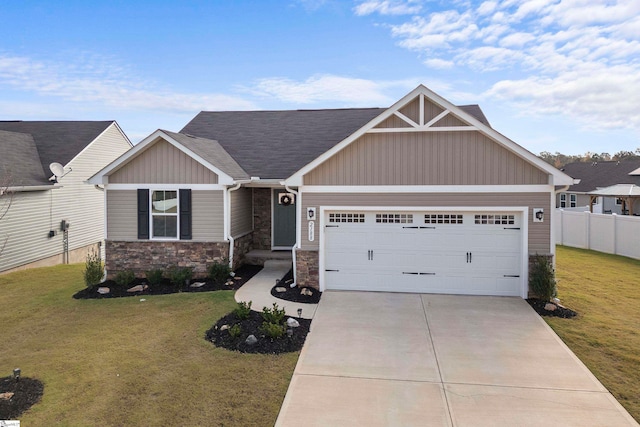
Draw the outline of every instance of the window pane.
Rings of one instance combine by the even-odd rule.
[[[177,191],[154,191],[152,195],[152,213],[177,213]]]
[[[177,216],[153,216],[153,237],[164,237],[177,238]]]

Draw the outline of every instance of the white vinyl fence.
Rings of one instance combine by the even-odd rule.
[[[555,223],[556,243],[577,248],[590,249],[602,252],[621,255],[633,258],[640,259],[640,217],[610,214],[599,214],[587,212],[579,212],[557,209]]]

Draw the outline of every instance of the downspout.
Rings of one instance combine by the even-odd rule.
[[[302,218],[300,214],[299,216],[297,211],[296,214],[296,219],[298,220],[296,223],[296,242],[292,248],[293,276],[293,281],[290,285],[291,289],[297,286],[296,279],[297,279],[296,256],[296,252],[299,247],[299,244],[297,228],[301,226],[300,222]],[[286,190],[288,192],[295,194],[296,200],[297,200],[296,205],[296,209],[298,212],[298,205],[300,201],[299,199],[299,195],[298,191],[292,189],[287,185],[283,183]]]
[[[228,202],[226,207],[227,213],[226,211],[227,220],[225,223],[226,226],[224,231],[225,235],[225,240],[228,240],[230,245],[229,250],[229,268],[233,269],[234,242],[235,241],[231,234],[231,192],[239,189],[243,184],[252,182],[254,179],[253,177],[249,180],[243,180],[237,181],[235,185],[231,187],[227,187],[226,198]]]

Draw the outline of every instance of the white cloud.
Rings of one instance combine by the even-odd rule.
[[[377,13],[381,15],[405,15],[419,13],[422,7],[419,0],[408,0],[404,1],[400,0],[368,0],[360,3],[354,9],[355,14],[359,16],[363,16]]]
[[[480,6],[477,11],[479,15],[483,16],[491,13],[495,10],[497,6],[497,2],[495,1],[484,1]]]
[[[431,68],[438,69],[448,69],[453,68],[455,62],[451,61],[445,60],[438,58],[431,58],[424,61],[424,64]]]
[[[386,106],[396,100],[394,90],[400,88],[405,92],[414,88],[418,85],[418,79],[413,79],[397,81],[386,81],[378,82],[369,80],[331,75],[315,75],[303,81],[296,81],[291,79],[278,77],[261,79],[252,87],[246,90],[252,93],[264,97],[276,98],[278,100],[294,104],[337,103],[343,106],[369,106],[373,105]]]
[[[38,61],[30,58],[4,55],[0,57],[0,86],[26,91],[41,96],[58,98],[67,101],[81,103],[99,103],[109,106],[129,110],[171,111],[177,113],[192,112],[210,109],[246,109],[255,108],[252,103],[243,99],[225,94],[185,93],[174,92],[148,83],[142,83],[142,79],[137,79],[115,62],[99,58],[91,58],[74,63],[62,63]]]

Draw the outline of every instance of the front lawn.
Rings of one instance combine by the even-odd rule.
[[[82,276],[83,264],[29,270],[0,276],[0,377],[10,376],[14,368],[20,368],[23,376],[40,379],[45,386],[42,401],[20,417],[24,425],[107,426],[142,425],[270,426],[274,424],[298,357],[298,352],[280,355],[242,354],[215,347],[205,340],[205,331],[235,307],[232,291],[223,291],[96,300],[76,300],[71,296],[84,287]]]
[[[578,317],[572,319],[544,318],[563,340],[636,420],[640,420],[640,261],[620,256],[604,254],[598,252],[558,246],[556,273],[558,280],[558,295],[563,304],[579,313]]]

